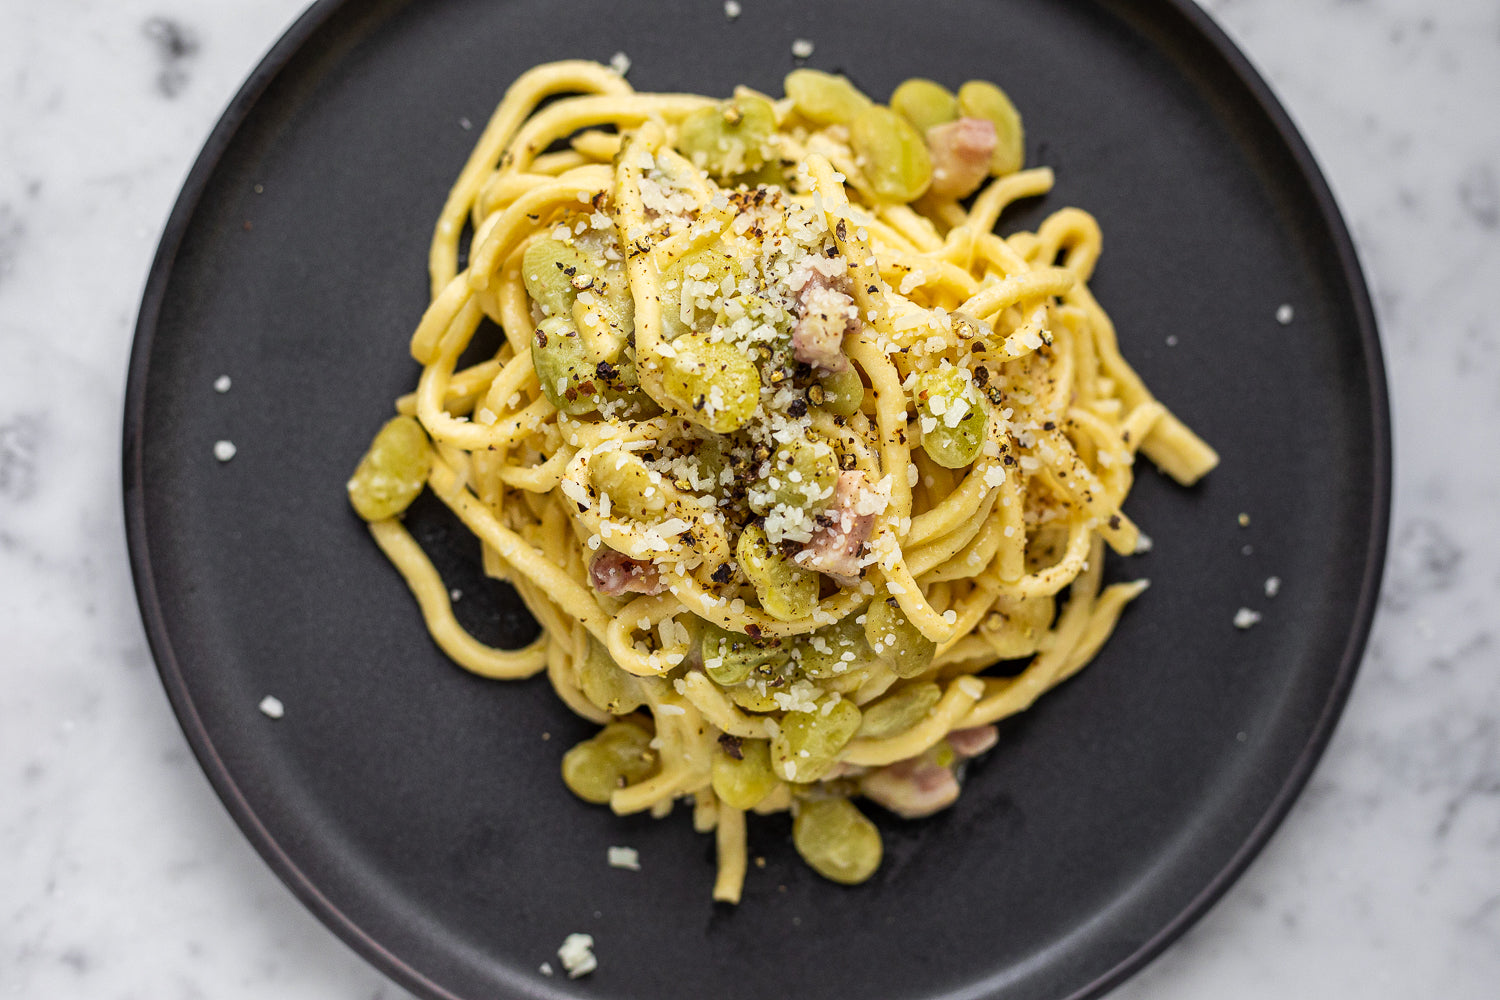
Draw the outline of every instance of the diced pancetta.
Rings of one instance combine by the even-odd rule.
[[[963,198],[975,191],[988,174],[992,155],[998,141],[995,125],[987,119],[965,117],[952,122],[928,128],[926,136],[933,167],[930,193],[941,198]]]
[[[830,576],[842,586],[853,586],[859,580],[862,549],[873,530],[875,515],[873,511],[863,512],[869,505],[865,498],[871,493],[867,478],[863,472],[855,470],[840,472],[831,503],[817,518],[818,526],[812,538],[795,558],[799,564]]]
[[[927,754],[894,763],[864,775],[859,788],[866,797],[904,818],[912,819],[928,816],[952,805],[959,795],[960,786],[952,769],[937,763]]]
[[[654,564],[637,560],[613,550],[605,550],[595,557],[590,566],[590,578],[596,590],[607,596],[619,596],[628,592],[650,595],[657,595],[667,588]]]
[[[992,748],[998,740],[998,730],[993,724],[964,729],[954,730],[947,735],[947,741],[957,757],[964,759],[976,757]]]
[[[829,373],[848,371],[849,362],[842,350],[843,337],[860,329],[858,310],[852,297],[847,290],[847,278],[832,279],[816,268],[805,268],[795,277],[802,282],[797,289],[796,321],[792,334],[793,355],[798,361],[813,365]]]

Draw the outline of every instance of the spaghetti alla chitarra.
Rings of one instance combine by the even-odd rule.
[[[1130,555],[1147,542],[1122,510],[1138,449],[1178,482],[1190,485],[1217,463],[1216,454],[1154,399],[1119,353],[1112,325],[1086,285],[1101,248],[1095,219],[1071,207],[1006,238],[993,231],[1006,205],[1050,190],[1051,171],[1024,168],[1020,117],[998,87],[971,81],[956,92],[913,79],[878,106],[843,78],[799,68],[779,100],[742,87],[729,99],[634,92],[617,72],[590,62],[558,62],[527,71],[501,101],[446,201],[430,249],[432,299],[410,342],[423,373],[349,481],[350,500],[412,589],[435,641],[459,664],[486,677],[521,678],[545,671],[563,702],[604,729],[563,757],[563,781],[584,800],[661,816],[688,797],[697,830],[716,832],[719,867],[713,898],[738,902],[746,870],[746,814],[791,810],[796,849],[823,876],[852,885],[870,877],[882,858],[879,832],[852,802],[860,796],[905,817],[928,815],[954,802],[963,763],[995,742],[995,724],[1088,664],[1145,581],[1102,585],[1103,546]],[[487,648],[457,626],[443,581],[400,522],[402,510],[427,487],[480,539],[486,572],[514,585],[545,631],[529,648]],[[457,360],[487,316],[506,334],[495,357],[457,371]],[[1030,659],[1015,676],[984,676],[996,661]],[[458,269],[467,222],[467,267]]]

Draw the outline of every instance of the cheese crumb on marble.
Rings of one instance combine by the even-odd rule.
[[[814,51],[814,43],[810,40],[804,38],[800,38],[793,41],[791,47],[791,51],[793,56],[798,59],[806,59],[811,57]]]
[[[226,393],[232,388],[232,380],[226,373],[217,377],[213,383],[213,387],[216,392],[222,394]]]
[[[215,458],[222,463],[226,463],[234,458],[237,452],[236,446],[230,440],[218,440],[213,447],[213,453]]]
[[[640,871],[639,855],[636,849],[625,846],[609,846],[607,853],[608,863],[611,867],[633,871]]]
[[[1235,627],[1242,630],[1246,630],[1261,621],[1263,616],[1258,612],[1246,607],[1241,607],[1236,613],[1233,620]]]
[[[269,718],[276,719],[281,719],[284,715],[284,705],[279,699],[270,695],[266,695],[261,701],[258,706],[260,711]]]
[[[727,19],[732,21],[738,18],[742,12],[742,5],[736,0],[725,0],[723,7],[724,13]]]

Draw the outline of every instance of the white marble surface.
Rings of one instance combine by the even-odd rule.
[[[245,74],[301,7],[301,0],[10,0],[0,5],[0,678],[0,996],[30,998],[392,998],[404,996],[308,915],[241,839],[191,758],[157,683],[137,617],[123,542],[117,453],[124,372],[138,297],[161,225],[199,145]],[[1308,791],[1260,859],[1207,918],[1116,996],[1160,1000],[1322,998],[1479,1000],[1500,995],[1500,566],[1493,516],[1500,487],[1500,329],[1494,302],[1500,254],[1500,11],[1494,0],[1213,0],[1207,4],[1270,80],[1313,145],[1352,224],[1375,292],[1390,367],[1396,420],[1396,505],[1386,592],[1362,675],[1336,736]]]

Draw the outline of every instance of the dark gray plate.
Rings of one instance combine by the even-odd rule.
[[[129,379],[124,462],[129,539],[142,611],[164,682],[194,751],[247,837],[307,905],[371,961],[423,997],[1094,997],[1140,966],[1205,910],[1253,856],[1285,813],[1329,736],[1359,660],[1379,583],[1389,498],[1389,425],[1380,356],[1366,291],[1346,232],[1308,152],[1262,82],[1205,16],[1187,2],[750,0],[732,24],[716,0],[652,4],[333,0],[312,7],[252,75],[207,144],[169,221],[143,303]],[[777,92],[795,37],[816,41],[815,66],[843,70],[878,97],[909,75],[1000,81],[1025,114],[1031,161],[1058,169],[1057,191],[1003,219],[1003,227],[1032,226],[1050,209],[1077,203],[1099,216],[1107,243],[1095,290],[1118,324],[1125,352],[1163,399],[1221,450],[1224,464],[1198,489],[1181,491],[1144,467],[1128,510],[1156,540],[1155,552],[1109,569],[1154,580],[1092,668],[1005,727],[955,809],[923,823],[882,820],[888,859],[869,885],[850,890],[819,880],[794,857],[784,819],[753,822],[754,867],[740,908],[711,905],[712,847],[681,811],[666,822],[618,818],[572,799],[556,777],[560,753],[589,730],[556,702],[545,682],[490,684],[453,668],[429,642],[410,597],[345,504],[343,483],[372,433],[417,374],[404,345],[425,303],[425,249],[434,217],[477,132],[509,81],[538,61],[629,53],[637,87],[726,94],[737,81]],[[533,628],[511,593],[479,578],[473,547],[433,503],[410,519],[464,596],[459,607],[482,636],[517,643]],[[593,933],[601,969],[575,984],[537,974],[568,932]],[[607,868],[609,844],[639,848],[642,873]],[[1262,609],[1266,620],[1246,633],[1230,623],[1241,605]],[[278,723],[256,711],[268,692],[287,705]],[[214,461],[219,438],[238,444],[232,463]],[[1275,601],[1261,593],[1268,575],[1285,581]],[[1297,310],[1290,327],[1273,319],[1284,301]],[[220,372],[235,379],[226,396],[211,387]]]

